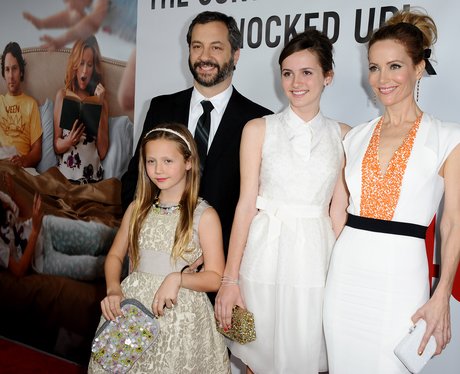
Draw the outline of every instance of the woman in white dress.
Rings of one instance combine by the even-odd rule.
[[[430,336],[434,334],[437,344],[436,355],[444,349],[451,337],[449,305],[454,277],[460,255],[460,231],[458,227],[460,220],[460,125],[440,121],[422,111],[414,98],[414,91],[425,70],[429,73],[434,72],[429,60],[430,48],[436,37],[436,27],[432,19],[425,14],[412,11],[404,11],[394,15],[384,26],[374,33],[369,43],[369,84],[385,108],[383,116],[352,129],[347,135],[344,142],[346,157],[345,179],[350,193],[347,223],[335,245],[326,287],[324,321],[330,374],[407,373],[406,369],[393,352],[396,345],[407,333],[410,326],[422,318],[428,323],[425,335],[418,349],[422,353]],[[444,192],[444,210],[440,227],[441,237],[441,276],[439,284],[431,297],[424,237],[428,226],[436,213]]]
[[[279,58],[282,88],[289,101],[289,107],[277,114],[250,121],[244,128],[241,144],[241,188],[230,240],[229,253],[222,283],[216,299],[215,312],[219,324],[225,329],[230,327],[232,307],[238,305],[254,313],[257,339],[244,345],[227,341],[232,354],[240,358],[248,367],[248,372],[263,373],[316,373],[327,369],[322,324],[322,308],[326,274],[332,249],[336,236],[345,222],[346,194],[342,178],[343,156],[342,137],[349,127],[323,116],[320,110],[320,98],[325,87],[332,82],[333,74],[332,45],[328,37],[316,30],[309,30],[295,37],[285,46]]]

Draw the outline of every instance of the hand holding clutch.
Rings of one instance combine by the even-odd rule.
[[[421,355],[418,354],[418,349],[426,329],[426,322],[421,318],[415,325],[410,328],[409,332],[399,343],[394,350],[395,354],[411,373],[416,373],[420,372],[436,351],[436,343],[435,338],[431,336],[425,349]]]
[[[226,331],[222,328],[217,325],[217,330],[222,334],[228,338],[240,344],[245,344],[253,341],[256,339],[256,335],[254,319],[253,313],[252,313],[245,309],[241,308],[237,305],[235,305],[232,310],[231,327],[230,329]]]
[[[160,332],[159,324],[150,311],[141,303],[137,300],[133,299],[127,299],[121,302],[121,308],[123,315],[118,317],[115,321],[106,321],[97,331],[92,344],[92,357],[98,363],[107,371],[118,373],[127,373],[144,352],[156,342]]]

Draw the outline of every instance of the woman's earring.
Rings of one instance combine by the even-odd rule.
[[[420,78],[417,82],[416,97],[416,98],[417,103],[419,99],[420,83]]]
[[[374,92],[372,97],[372,101],[374,105],[377,105],[377,97],[375,92]]]

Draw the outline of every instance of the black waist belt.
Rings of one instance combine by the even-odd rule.
[[[348,213],[348,218],[346,224],[347,226],[368,231],[378,232],[392,234],[415,237],[418,238],[425,239],[426,235],[427,227],[425,226],[409,223],[376,219],[372,218],[357,216]]]

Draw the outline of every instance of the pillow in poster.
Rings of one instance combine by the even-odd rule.
[[[42,173],[49,169],[49,168],[57,165],[57,161],[56,156],[54,150],[54,137],[53,110],[54,106],[53,101],[47,98],[44,104],[39,107],[42,128],[43,132],[42,137],[42,156],[40,161],[36,168],[39,173]]]
[[[109,149],[106,156],[102,162],[102,164],[104,171],[104,179],[106,179],[114,177],[120,179],[127,169],[130,160],[132,156],[133,142],[133,125],[127,116],[121,116],[117,117],[109,117]]]

